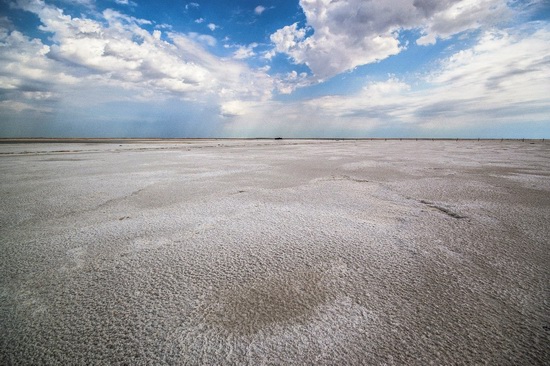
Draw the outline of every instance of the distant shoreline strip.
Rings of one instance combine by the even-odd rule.
[[[311,140],[316,141],[458,141],[500,141],[547,142],[548,138],[451,138],[429,138],[425,137],[411,138],[370,138],[368,137],[356,138],[284,138],[278,137],[274,138],[262,137],[254,138],[0,138],[0,144],[5,143],[184,143],[196,141],[243,141],[266,140],[303,141]]]

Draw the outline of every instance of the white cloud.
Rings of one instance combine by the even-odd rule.
[[[254,47],[255,49],[258,45],[257,43],[253,43],[247,46],[239,46],[237,50],[233,53],[233,58],[240,60],[252,57],[256,55],[255,51],[254,53]]]
[[[235,117],[249,115],[251,111],[251,109],[255,106],[254,102],[238,100],[233,100],[225,102],[221,105],[220,111],[220,115],[224,117]]]
[[[541,112],[541,108],[550,113],[550,49],[546,46],[550,40],[550,29],[542,28],[527,36],[521,32],[489,31],[483,35],[475,46],[470,49],[457,52],[442,62],[439,69],[428,77],[429,88],[418,90],[393,77],[384,82],[369,83],[356,97],[327,97],[314,100],[310,102],[325,113],[335,116],[345,116],[375,119],[379,124],[396,122],[413,124],[419,126],[430,124],[439,128],[456,128],[461,125],[497,124],[525,119],[532,121],[544,121]]]
[[[188,3],[185,5],[185,9],[187,10],[191,8],[199,8],[200,6],[199,4],[195,2],[190,2],[192,3]]]
[[[0,54],[0,87],[3,89],[10,89],[26,91],[29,90],[35,90],[43,85],[51,84],[51,79],[60,84],[73,84],[78,81],[77,77],[67,74],[64,67],[56,62],[46,57],[50,51],[50,47],[44,44],[38,39],[30,39],[18,31],[6,32],[8,31],[0,32],[0,42],[3,46],[3,50]]]
[[[217,44],[217,40],[213,37],[209,35],[200,34],[193,32],[191,32],[187,34],[188,37],[198,42],[211,47],[215,46]]]
[[[460,51],[443,61],[439,71],[432,74],[428,81],[437,86],[437,92],[433,95],[441,102],[458,101],[453,110],[468,113],[479,111],[508,111],[500,119],[517,118],[517,113],[536,113],[537,108],[543,106],[550,107],[550,47],[550,26],[540,28],[529,34],[524,30],[514,32],[493,30],[484,33],[477,44],[470,49]],[[520,107],[514,112],[508,110],[515,106]]]
[[[255,14],[260,15],[267,9],[264,6],[260,5],[259,5],[254,9]]]
[[[155,28],[158,29],[165,29],[172,30],[173,28],[173,26],[168,24],[162,23],[163,24],[159,24],[155,25]]]
[[[88,8],[93,8],[95,4],[95,0],[60,0],[61,2],[71,4],[75,4],[87,7]]]
[[[341,130],[343,135],[367,135],[373,131],[389,127],[414,131],[418,134],[431,135],[439,133],[443,135],[463,134],[480,127],[493,130],[496,136],[506,124],[528,123],[547,123],[550,108],[550,26],[540,23],[535,23],[518,30],[492,30],[483,32],[476,44],[469,49],[458,51],[442,61],[437,68],[424,80],[420,80],[423,88],[416,88],[414,83],[408,83],[391,75],[387,80],[369,82],[357,93],[353,95],[316,97],[305,101],[257,103],[246,107],[247,114],[234,114],[226,127],[228,135],[243,136],[273,135],[300,136],[309,134],[334,136]],[[300,79],[296,72],[287,76],[288,82],[294,77]],[[269,123],[264,123],[269,115]]]
[[[210,23],[206,26],[212,31],[214,31],[218,28],[219,28],[216,24],[212,23]]]
[[[19,0],[19,6],[37,15],[41,23],[40,29],[47,33],[47,40],[32,39],[15,30],[9,19],[0,18],[0,110],[16,113],[54,113],[59,103],[77,107],[117,101],[161,101],[175,98],[203,104],[212,113],[223,117],[225,130],[228,135],[250,136],[271,135],[343,135],[364,134],[390,125],[425,131],[492,126],[521,121],[544,123],[550,113],[550,27],[545,23],[530,23],[520,29],[499,30],[484,27],[497,21],[493,14],[505,19],[509,10],[496,0],[468,1],[400,0],[388,5],[382,2],[346,0],[335,1],[313,0],[301,1],[310,12],[307,26],[289,25],[280,29],[271,36],[275,48],[266,52],[255,43],[234,47],[232,57],[221,58],[208,51],[217,41],[212,35],[193,33],[184,34],[171,31],[169,26],[158,25],[151,31],[152,22],[110,10],[87,16],[71,17],[56,7],[39,0]],[[307,100],[278,102],[272,98],[272,90],[284,95],[361,64],[384,58],[401,50],[397,34],[400,29],[418,29],[422,34],[417,42],[426,44],[471,29],[477,29],[477,41],[471,48],[457,51],[434,66],[427,77],[414,80],[412,74],[405,80],[391,74],[387,79],[367,82],[361,90],[351,95],[328,95]],[[275,52],[285,53],[296,62],[309,65],[315,77],[297,71],[268,75],[269,67],[253,69],[241,60],[256,56],[272,57]]]
[[[292,55],[292,53],[300,44],[303,40],[306,34],[306,28],[298,28],[298,23],[291,24],[293,25],[283,27],[283,28],[278,30],[270,37],[275,46],[276,51],[283,53],[288,53]],[[294,56],[298,62],[302,62],[300,57],[297,52]]]
[[[349,0],[330,1],[326,0],[301,0],[300,4],[306,16],[308,27],[299,27],[295,24],[278,29],[271,37],[276,52],[288,54],[297,64],[306,64],[319,79],[325,79],[358,66],[379,61],[400,52],[403,48],[398,39],[399,32],[404,29],[420,29],[424,35],[418,40],[418,44],[429,44],[435,42],[437,38],[446,38],[458,33],[491,25],[508,17],[511,13],[504,0],[402,0],[389,2],[379,1]],[[311,27],[312,33],[307,28]]]
[[[422,28],[424,35],[416,41],[419,45],[435,44],[437,38],[445,39],[455,34],[468,30],[477,29],[483,26],[487,27],[499,22],[507,18],[511,15],[511,11],[507,6],[506,2],[493,0],[464,0],[452,3],[447,7],[433,13]],[[419,3],[425,5],[422,9],[429,9],[428,7],[434,4],[428,0],[425,0]]]
[[[302,87],[308,86],[313,84],[313,80],[305,72],[299,73],[294,70],[284,75],[277,75],[276,82],[276,86],[279,93],[284,94],[288,94],[292,93],[296,89]]]
[[[204,22],[206,20],[203,18],[199,18],[195,20],[195,23],[200,24]]]
[[[26,98],[30,100],[49,100],[56,97],[56,94],[48,91],[25,91],[27,92],[22,92],[22,95]]]
[[[120,5],[124,5],[137,6],[137,3],[133,1],[127,0],[115,0],[116,3]]]
[[[39,28],[51,34],[51,45],[44,44],[38,39],[32,40],[17,31],[0,30],[0,42],[7,46],[0,56],[0,89],[11,90],[8,97],[23,103],[29,100],[29,96],[34,95],[34,100],[45,100],[47,93],[59,93],[60,98],[77,89],[81,95],[91,88],[104,88],[104,94],[113,99],[107,90],[133,90],[136,100],[147,94],[148,98],[178,97],[184,99],[204,99],[214,103],[232,99],[253,100],[263,100],[271,95],[273,81],[264,71],[254,70],[240,62],[216,57],[206,50],[204,46],[214,46],[217,40],[209,35],[194,33],[184,34],[173,32],[163,33],[157,29],[150,32],[141,26],[152,23],[147,20],[139,19],[108,9],[98,16],[96,20],[72,17],[63,13],[60,9],[38,0],[30,1],[21,0],[19,6],[38,15],[42,24]],[[71,83],[75,88],[60,87]],[[124,98],[129,98],[129,94],[124,92]]]

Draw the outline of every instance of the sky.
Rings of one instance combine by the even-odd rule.
[[[152,137],[169,138],[218,137],[374,137],[525,138],[550,138],[550,0],[190,0],[0,0],[0,137]]]

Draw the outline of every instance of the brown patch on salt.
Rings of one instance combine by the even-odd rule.
[[[232,289],[228,289],[222,296],[217,298],[218,303],[213,306],[213,311],[208,313],[205,320],[215,327],[221,327],[234,334],[245,335],[254,334],[263,329],[279,324],[290,325],[294,323],[300,323],[312,315],[317,307],[329,301],[331,297],[330,292],[323,283],[321,272],[312,270],[299,270],[280,276],[275,275]]]

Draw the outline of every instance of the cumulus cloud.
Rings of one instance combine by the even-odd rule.
[[[299,45],[303,40],[306,34],[306,28],[298,28],[298,23],[295,23],[291,25],[278,30],[270,36],[271,40],[275,45],[275,49],[279,52],[284,53],[289,53],[298,48]],[[299,57],[299,53],[296,53],[295,58]],[[299,62],[301,60],[296,60]]]
[[[61,98],[65,92],[90,90],[94,88],[104,89],[103,94],[112,101],[117,99],[116,94],[109,94],[108,90],[130,90],[134,93],[124,93],[124,98],[147,99],[174,97],[189,100],[208,100],[214,103],[221,103],[227,100],[263,100],[271,95],[273,81],[264,71],[252,69],[243,63],[214,56],[205,48],[216,45],[216,39],[208,34],[165,32],[157,29],[151,32],[143,28],[143,25],[151,25],[150,21],[133,17],[108,9],[91,19],[71,17],[58,8],[38,0],[21,0],[17,3],[22,9],[35,13],[41,21],[40,29],[50,34],[51,44],[44,44],[40,39],[31,39],[17,31],[4,28],[0,29],[0,42],[5,46],[0,54],[0,92],[3,98],[20,104],[12,104],[19,110],[25,110],[31,99],[38,105]]]
[[[426,24],[421,27],[424,35],[417,40],[417,44],[424,45],[435,43],[437,38],[445,39],[453,35],[464,31],[481,28],[483,26],[490,26],[502,20],[507,18],[511,15],[511,11],[507,6],[506,2],[502,1],[488,0],[464,0],[457,2],[450,2],[443,8],[441,2],[435,5],[433,0],[416,0],[416,7],[423,13],[429,15]]]
[[[10,31],[0,28],[0,43],[2,47],[0,54],[0,98],[15,103],[17,111],[33,109],[27,104],[30,99],[37,101],[36,108],[43,110],[45,104],[39,102],[53,98],[56,87],[67,88],[80,82],[77,75],[72,75],[65,70],[64,66],[46,56],[50,51],[50,47],[43,44],[39,39],[30,39],[18,31]]]
[[[288,94],[292,93],[296,89],[302,87],[308,86],[312,84],[312,80],[306,72],[299,73],[294,70],[284,75],[277,75],[276,82],[276,86],[279,93],[284,94]]]
[[[546,23],[529,23],[509,30],[486,26],[506,18],[510,10],[501,0],[399,0],[390,5],[376,1],[339,0],[301,0],[306,15],[307,25],[289,24],[272,34],[273,50],[266,50],[257,44],[227,46],[234,51],[228,58],[214,55],[211,48],[218,44],[214,34],[172,32],[170,25],[157,24],[109,9],[73,17],[41,0],[18,0],[18,7],[38,15],[40,30],[48,34],[42,41],[20,33],[7,17],[0,17],[0,112],[35,116],[56,115],[58,110],[67,110],[66,105],[91,109],[91,104],[117,105],[119,101],[191,101],[193,105],[204,105],[211,115],[224,121],[224,133],[230,136],[293,135],[361,135],[389,125],[427,131],[525,121],[543,124],[550,112],[550,29]],[[434,65],[427,76],[407,75],[407,79],[391,74],[385,80],[366,81],[362,89],[351,95],[327,95],[292,101],[284,95],[355,67],[401,52],[399,32],[404,29],[416,29],[417,43],[426,44],[475,28],[469,49],[458,50]],[[282,73],[278,67],[252,68],[244,62],[259,54],[268,59],[277,52],[288,55],[297,63],[309,65],[314,75],[301,72],[300,66]],[[64,102],[66,109],[56,108]],[[280,95],[273,99],[273,90]]]
[[[443,128],[447,125],[455,128],[462,123],[503,123],[507,121],[515,121],[528,115],[530,121],[543,121],[541,110],[550,111],[550,51],[546,45],[550,42],[550,28],[541,28],[527,35],[522,32],[498,31],[487,31],[472,48],[457,52],[441,62],[439,69],[433,72],[425,81],[431,87],[416,91],[409,85],[393,77],[386,81],[370,83],[357,95],[351,98],[331,97],[321,98],[310,102],[327,113],[338,116],[372,116],[372,110],[379,111],[378,123],[404,122],[419,125],[429,124]]]
[[[216,24],[212,23],[210,23],[206,26],[212,31],[214,31],[218,28],[219,28]]]
[[[321,136],[325,133],[333,136],[341,131],[343,135],[368,135],[376,130],[391,127],[428,135],[440,133],[447,136],[483,126],[493,129],[498,136],[499,129],[509,123],[546,123],[550,112],[550,47],[550,27],[542,23],[535,23],[518,30],[489,30],[482,33],[478,40],[471,48],[458,51],[441,61],[436,69],[422,80],[423,88],[419,89],[393,75],[385,80],[368,82],[357,94],[344,96],[332,95],[313,98],[309,100],[283,103],[275,101],[246,107],[250,114],[245,116],[235,115],[226,128],[229,135],[272,135],[283,134],[299,136],[306,134]],[[270,124],[261,122],[265,116],[270,116]]]
[[[446,38],[458,33],[492,24],[507,17],[510,11],[504,0],[401,0],[392,2],[356,0],[301,0],[300,4],[307,19],[307,26],[301,27],[296,24],[283,27],[270,36],[275,51],[287,54],[298,64],[306,64],[319,79],[325,79],[358,66],[379,61],[398,53],[403,49],[398,37],[400,31],[408,29],[420,29],[422,34],[417,43],[422,44],[434,43],[437,38]]]

